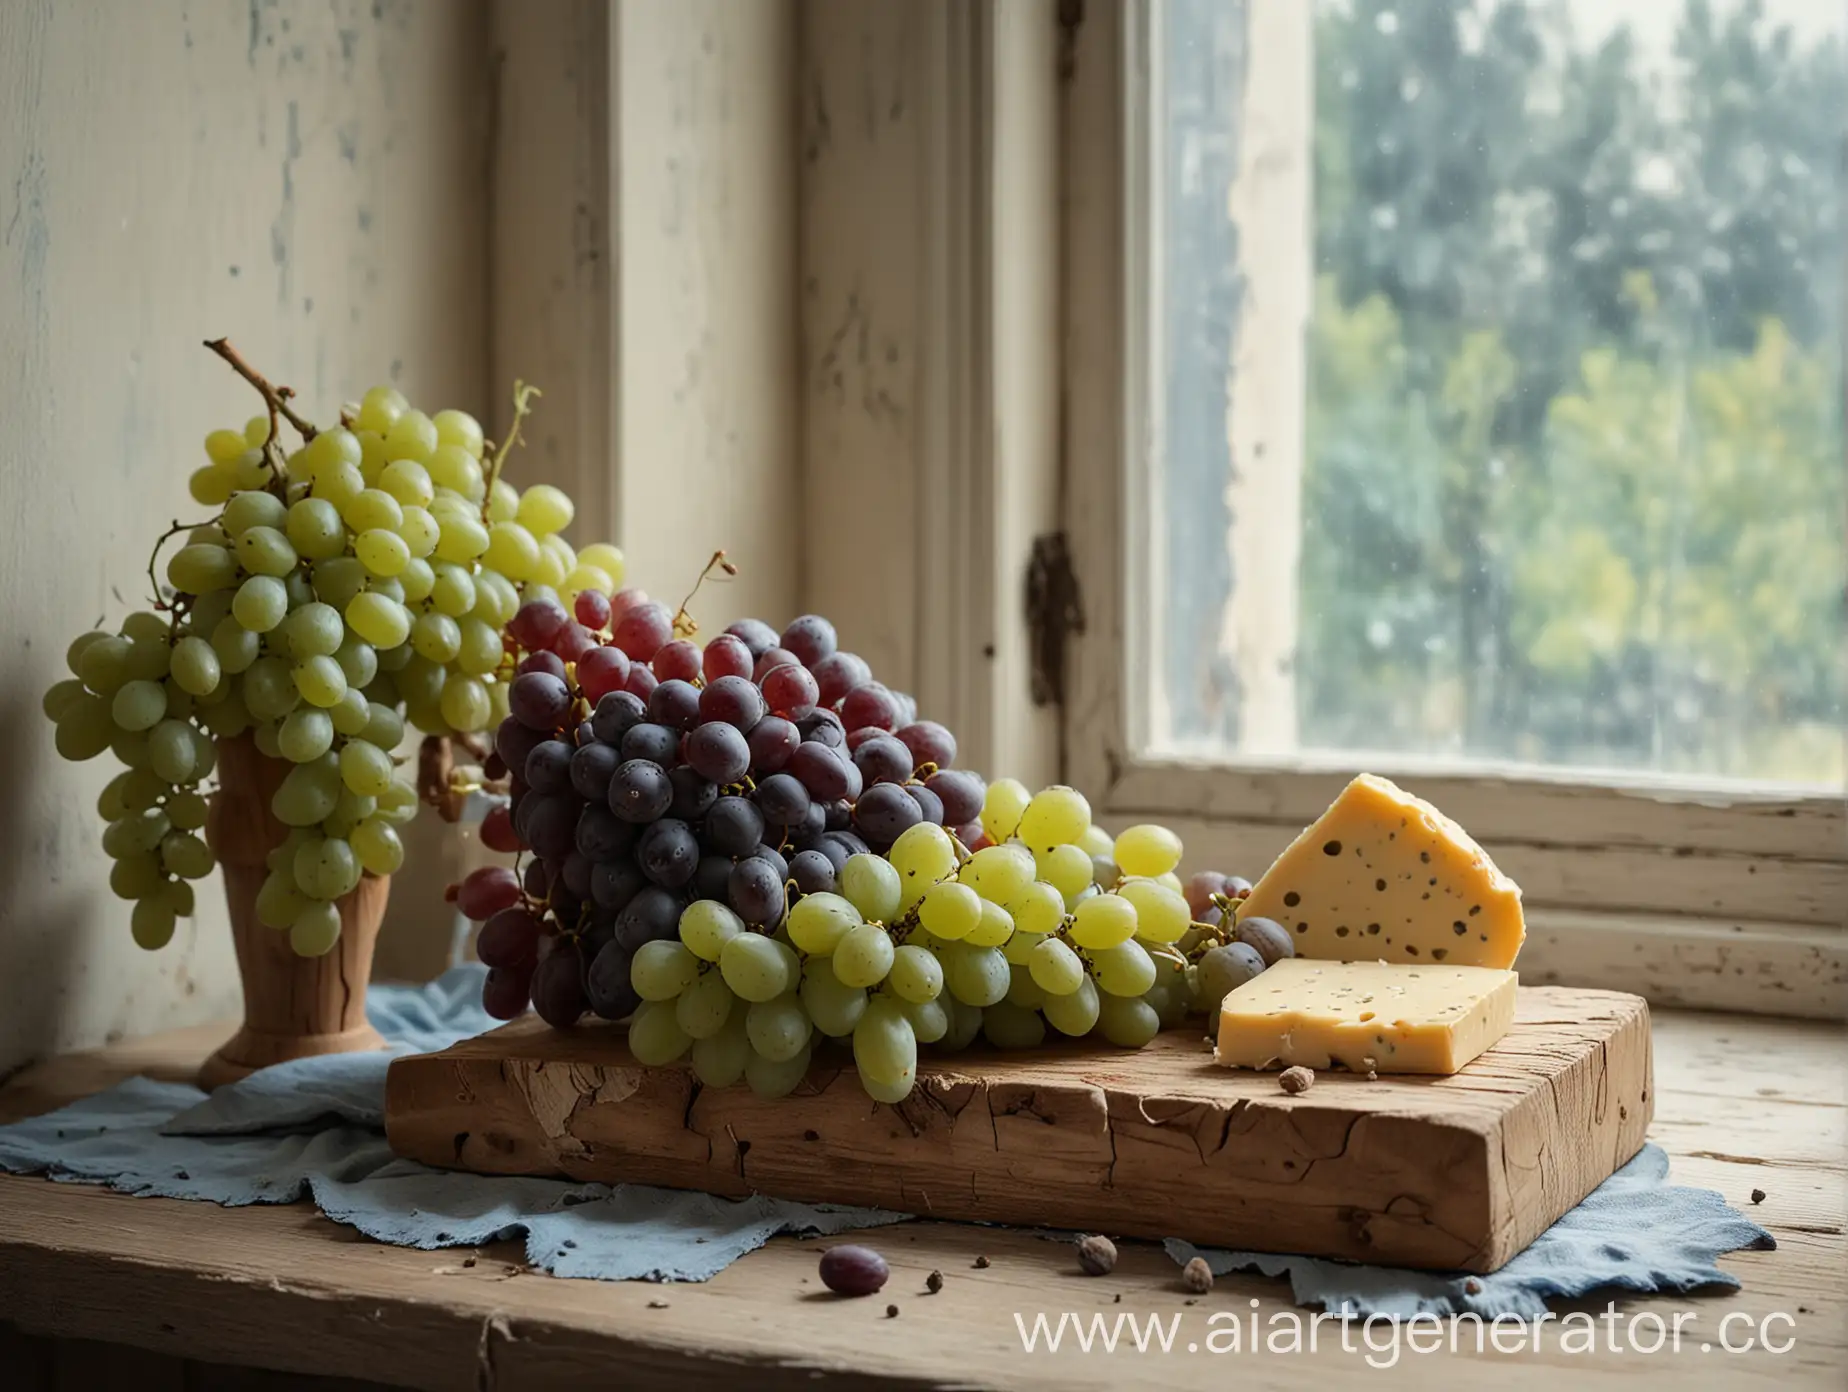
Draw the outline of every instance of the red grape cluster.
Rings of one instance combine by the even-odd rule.
[[[943,725],[917,719],[914,699],[874,681],[866,661],[840,649],[832,623],[807,614],[778,632],[758,619],[741,620],[702,646],[676,632],[675,614],[635,589],[609,598],[590,590],[578,594],[572,613],[550,599],[527,602],[507,625],[506,638],[519,660],[488,772],[510,774],[511,801],[484,821],[481,839],[493,850],[532,853],[521,875],[503,866],[476,870],[456,890],[459,909],[482,924],[476,953],[490,968],[483,1003],[497,1018],[513,1018],[531,1004],[547,1022],[563,1028],[589,1010],[604,1018],[623,1019],[640,1004],[630,980],[630,959],[648,942],[675,940],[682,909],[697,899],[717,899],[750,925],[773,931],[800,895],[832,892],[850,855],[885,851],[908,828],[928,821],[954,830],[966,846],[980,840],[985,781],[953,766],[957,741]]]

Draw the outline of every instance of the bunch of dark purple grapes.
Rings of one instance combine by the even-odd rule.
[[[565,1028],[589,1011],[608,1019],[625,1018],[640,1004],[630,981],[630,960],[647,942],[676,940],[681,912],[695,899],[719,900],[757,930],[774,934],[799,896],[832,891],[850,855],[885,851],[905,830],[926,820],[950,828],[966,846],[978,841],[986,784],[975,773],[953,768],[957,741],[940,723],[917,720],[914,699],[879,684],[862,658],[839,649],[832,623],[803,615],[779,633],[758,619],[741,620],[701,647],[674,632],[666,607],[649,602],[628,605],[607,642],[586,626],[601,615],[572,616],[544,600],[525,604],[506,631],[520,659],[491,761],[510,773],[509,816],[483,828],[486,844],[531,852],[520,875],[502,866],[474,871],[456,890],[459,909],[482,924],[476,953],[490,967],[483,1004],[496,1018],[513,1018],[531,1004],[549,1024]],[[555,649],[561,641],[574,651],[568,662]]]

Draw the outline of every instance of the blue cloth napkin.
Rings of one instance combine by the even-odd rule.
[[[427,1250],[524,1237],[527,1261],[557,1275],[608,1279],[705,1280],[778,1234],[821,1235],[902,1221],[910,1216],[877,1209],[797,1203],[758,1196],[742,1200],[636,1185],[581,1184],[551,1179],[477,1176],[438,1170],[392,1156],[382,1133],[386,1068],[394,1055],[438,1049],[495,1025],[478,1004],[482,968],[464,965],[423,987],[374,986],[367,997],[370,1021],[390,1043],[386,1051],[325,1056],[272,1067],[208,1096],[193,1086],[136,1078],[55,1112],[0,1128],[0,1170],[110,1186],[126,1193],[243,1204],[312,1200],[325,1215],[379,1241]],[[1539,1314],[1549,1297],[1575,1296],[1605,1286],[1643,1292],[1738,1286],[1714,1261],[1726,1251],[1775,1245],[1770,1235],[1708,1191],[1666,1185],[1665,1154],[1652,1144],[1500,1272],[1481,1277],[1355,1265],[1311,1257],[1199,1250],[1172,1238],[1164,1246],[1178,1263],[1202,1254],[1217,1274],[1240,1268],[1289,1277],[1296,1301],[1364,1314]]]
[[[1200,1249],[1177,1239],[1167,1239],[1165,1249],[1178,1264],[1201,1255],[1216,1276],[1235,1270],[1254,1270],[1271,1277],[1288,1275],[1297,1304],[1320,1304],[1328,1311],[1408,1317],[1417,1313],[1537,1316],[1545,1311],[1548,1298],[1571,1298],[1606,1287],[1644,1293],[1738,1288],[1738,1279],[1714,1264],[1718,1255],[1741,1249],[1775,1249],[1774,1236],[1727,1205],[1717,1192],[1666,1184],[1669,1157],[1653,1142],[1499,1271],[1479,1276],[1357,1265],[1315,1257]]]
[[[43,1116],[0,1128],[0,1171],[47,1174],[53,1180],[100,1183],[133,1195],[209,1200],[230,1206],[311,1199],[325,1215],[379,1241],[428,1250],[524,1237],[527,1262],[554,1274],[609,1279],[706,1280],[778,1234],[821,1235],[903,1221],[907,1215],[860,1207],[805,1204],[757,1196],[737,1201],[640,1185],[609,1186],[540,1178],[482,1177],[439,1170],[393,1156],[382,1132],[386,1071],[392,1056],[443,1048],[497,1024],[479,1007],[482,968],[464,965],[424,987],[374,986],[368,994],[368,1017],[390,1044],[385,1051],[324,1056],[278,1065],[208,1095],[194,1086],[137,1078]]]

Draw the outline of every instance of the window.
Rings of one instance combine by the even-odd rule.
[[[1847,13],[1822,0],[1316,0],[1152,0],[1091,8],[1068,109],[1071,532],[1094,621],[1081,643],[1068,742],[1074,774],[1112,815],[1165,812],[1249,875],[1361,767],[1401,776],[1471,826],[1523,884],[1536,916],[1582,947],[1585,911],[1618,912],[1675,940],[1779,921],[1840,981],[1838,932],[1848,911],[1844,717],[1848,710],[1848,472],[1842,420],[1844,132],[1848,127]]]

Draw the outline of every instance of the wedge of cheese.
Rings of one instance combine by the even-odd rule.
[[[1319,1070],[1338,1064],[1357,1073],[1455,1074],[1506,1034],[1514,1018],[1517,978],[1512,971],[1477,967],[1418,966],[1377,962],[1333,963],[1294,958],[1281,960],[1224,997],[1218,1027],[1216,1060],[1228,1066],[1267,1069],[1301,1065]]]
[[[1371,774],[1355,777],[1331,806],[1282,853],[1238,908],[1238,916],[1271,918],[1289,929],[1298,956],[1326,960],[1440,963],[1506,968],[1512,966],[1526,935],[1519,891],[1462,828],[1430,804]]]

